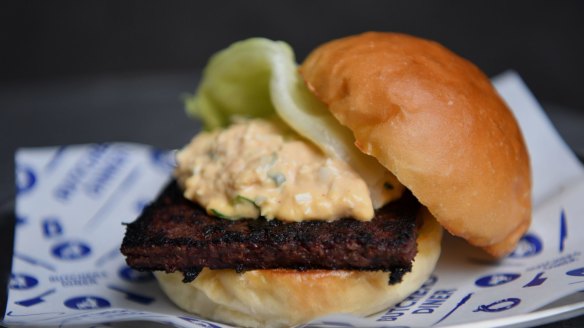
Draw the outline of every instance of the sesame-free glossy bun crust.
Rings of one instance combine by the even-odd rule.
[[[453,234],[462,237],[496,257],[509,253],[530,224],[531,212],[531,181],[529,160],[524,142],[516,120],[484,74],[475,66],[437,43],[402,34],[370,32],[329,42],[313,51],[301,66],[301,73],[309,88],[329,109],[339,122],[353,131],[357,147],[362,151],[375,157],[415,194],[445,228]]]

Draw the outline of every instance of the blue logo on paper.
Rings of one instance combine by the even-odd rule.
[[[475,283],[477,286],[484,287],[492,287],[502,285],[512,281],[520,277],[520,274],[512,273],[500,273],[496,274],[484,276],[476,280]]]
[[[53,247],[51,253],[56,257],[62,260],[78,260],[89,256],[91,252],[91,248],[86,243],[78,241],[69,241],[60,243]]]
[[[62,226],[57,218],[51,217],[43,220],[42,226],[43,228],[43,233],[46,238],[50,238],[59,236],[63,234],[63,230]]]
[[[55,293],[56,289],[50,289],[40,294],[30,298],[18,301],[15,302],[15,304],[27,307],[35,306],[36,305],[45,302],[45,297]]]
[[[122,267],[119,272],[120,277],[125,280],[131,282],[139,283],[148,282],[154,280],[154,277],[151,272],[142,272],[134,270],[132,268],[125,266],[127,267]]]
[[[567,275],[579,277],[584,277],[584,267],[583,267],[581,268],[580,268],[568,271],[569,272],[566,272]]]
[[[543,248],[542,242],[540,238],[533,234],[525,234],[520,240],[515,250],[508,256],[511,258],[523,258],[535,256],[541,252]]]
[[[38,280],[34,277],[29,275],[23,274],[11,274],[10,276],[9,289],[20,290],[24,290],[32,288],[38,285]]]
[[[64,303],[65,306],[71,309],[80,310],[88,310],[106,308],[111,306],[110,302],[100,297],[94,296],[79,296],[81,297],[76,297],[68,299]]]
[[[547,279],[548,278],[543,277],[544,272],[540,272],[536,274],[536,275],[532,280],[525,285],[524,284],[523,288],[534,287],[542,285]]]
[[[17,214],[16,219],[16,225],[25,225],[27,223],[27,219],[24,217],[18,216]]]
[[[32,190],[35,185],[37,180],[35,172],[31,168],[20,165],[16,165],[16,182],[17,194],[21,194]]]
[[[458,302],[454,308],[453,308],[439,320],[432,325],[436,325],[439,323],[443,321],[456,311],[462,306],[469,300],[470,300],[473,294],[474,293],[469,293]]]
[[[206,328],[221,328],[221,327],[205,321],[196,318],[186,317],[179,317],[179,318],[188,322],[191,323],[197,324],[197,327]]]
[[[151,152],[151,158],[152,162],[155,166],[160,168],[167,172],[171,172],[176,166],[175,153],[174,151],[165,151],[157,149],[153,149]]]
[[[568,236],[568,232],[566,216],[564,211],[563,208],[560,214],[560,238],[559,251],[560,253],[564,251],[565,246],[565,242]]]
[[[472,312],[488,312],[490,313],[495,312],[499,312],[508,310],[518,305],[521,301],[519,298],[506,298],[508,299],[504,299],[485,305],[481,305],[475,310]]]

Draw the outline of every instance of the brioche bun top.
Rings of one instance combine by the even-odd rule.
[[[373,156],[411,190],[448,231],[485,250],[496,258],[511,252],[531,222],[531,177],[529,160],[524,141],[515,118],[486,77],[477,67],[437,43],[402,34],[370,32],[332,41],[321,46],[312,52],[301,66],[300,71],[308,87],[329,109],[339,122],[353,131],[356,146],[363,152]]]

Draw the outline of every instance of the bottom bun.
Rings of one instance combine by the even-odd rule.
[[[248,327],[287,327],[306,322],[318,317],[334,313],[345,313],[364,316],[381,311],[401,301],[421,286],[431,274],[439,257],[442,229],[428,211],[424,209],[421,214],[425,219],[418,238],[418,252],[414,260],[412,271],[404,276],[400,284],[388,285],[388,273],[360,271],[332,271],[318,270],[301,272],[290,270],[257,270],[237,273],[233,270],[214,270],[204,269],[192,283],[182,283],[182,273],[178,272],[173,273],[155,272],[155,275],[167,296],[182,309],[216,321]]]

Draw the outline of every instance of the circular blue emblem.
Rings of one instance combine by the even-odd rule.
[[[521,301],[519,298],[506,298],[508,299],[504,299],[485,305],[481,305],[475,310],[472,312],[499,312],[508,310],[518,305]]]
[[[23,274],[11,274],[10,277],[9,285],[9,289],[20,290],[24,290],[32,288],[38,285],[38,280],[34,277],[29,275]]]
[[[142,272],[138,271],[126,266],[127,267],[122,267],[119,272],[120,277],[126,281],[139,283],[148,282],[154,280],[154,277],[151,272]]]
[[[43,220],[42,225],[43,229],[43,233],[46,238],[51,238],[59,236],[63,234],[63,228],[58,218],[54,217],[48,217]]]
[[[100,297],[94,296],[81,296],[68,299],[64,302],[65,306],[71,309],[80,310],[88,310],[106,308],[111,306],[110,302]]]
[[[76,260],[84,258],[90,255],[92,249],[86,243],[78,241],[66,241],[68,242],[63,242],[56,245],[52,248],[51,253],[56,257],[62,260]]]
[[[525,234],[520,240],[516,248],[509,256],[511,258],[523,258],[535,256],[541,252],[543,248],[542,242],[540,238],[533,234]]]
[[[510,282],[520,277],[520,274],[512,273],[496,273],[498,274],[487,275],[480,278],[475,281],[475,284],[480,287],[492,287],[502,285]]]
[[[34,171],[29,167],[21,165],[16,165],[16,184],[17,194],[22,194],[29,191],[33,189],[37,181],[36,175]]]

